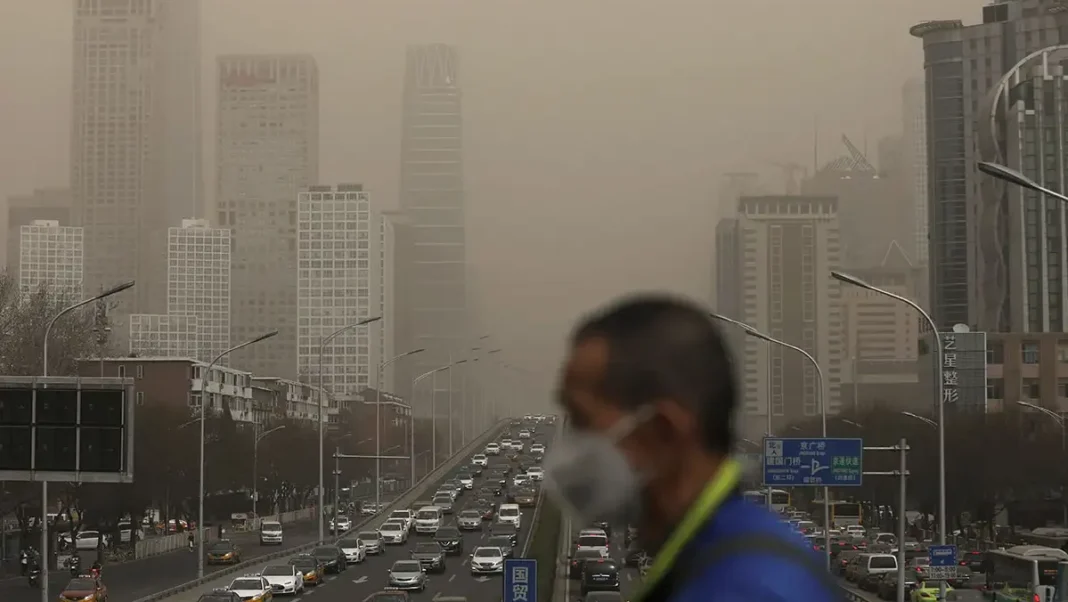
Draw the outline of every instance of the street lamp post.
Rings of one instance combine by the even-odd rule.
[[[481,413],[484,414],[486,409],[486,403],[485,399],[486,393],[484,380],[488,373],[487,361],[483,361],[480,365],[480,369],[476,371],[477,403],[472,403],[470,408],[471,420],[471,429],[473,437],[479,429],[474,422],[479,415],[475,408],[481,408]],[[498,354],[502,352],[501,348],[487,350],[481,359],[488,360],[490,356]],[[462,429],[461,436],[461,446],[466,445],[467,441],[466,433]]]
[[[254,438],[253,454],[252,491],[252,509],[253,519],[257,525],[259,521],[257,510],[258,494],[258,446],[261,440],[273,433],[285,428],[285,425],[280,425],[259,434]]]
[[[49,340],[51,331],[58,320],[65,315],[84,306],[101,300],[133,287],[136,281],[129,281],[106,290],[95,296],[85,299],[66,307],[56,314],[47,324],[43,335],[42,364],[42,376],[47,377],[49,365]],[[49,546],[48,524],[48,486],[47,481],[42,481],[41,542],[41,575],[40,579],[42,594],[42,602],[50,602],[48,591]]]
[[[821,415],[822,437],[827,438],[827,416],[825,382],[823,371],[818,362],[812,354],[800,347],[769,336],[742,322],[723,317],[716,314],[711,315],[715,318],[733,324],[743,329],[745,334],[754,338],[792,350],[800,354],[812,364],[816,373],[818,394]],[[825,557],[826,568],[830,569],[831,539],[830,502],[829,487],[823,486],[824,509]]]
[[[381,380],[383,370],[390,365],[401,359],[424,352],[426,348],[418,348],[397,355],[379,364],[376,374],[375,433],[376,456],[382,456],[381,455],[381,399],[382,387]],[[381,511],[381,476],[380,472],[381,464],[381,457],[376,457],[375,461],[375,505],[376,511]]]
[[[938,429],[939,483],[939,514],[938,518],[939,544],[946,545],[946,478],[944,388],[941,372],[944,363],[944,351],[942,337],[932,317],[913,300],[870,284],[859,278],[837,271],[831,271],[832,277],[844,283],[889,297],[907,305],[919,313],[929,326],[935,339],[936,367],[933,372],[935,383],[935,398]],[[945,598],[945,584],[941,582],[941,595]]]
[[[900,414],[907,417],[920,421],[933,428],[938,428],[938,423],[931,419],[915,413],[907,411],[901,411]]]
[[[451,368],[458,365],[466,363],[468,359],[462,359],[434,369],[425,372],[416,377],[412,383],[413,407],[414,405],[414,399],[418,384],[427,377],[433,377],[432,382],[431,409],[431,452],[434,457],[434,468],[436,468],[436,386],[435,382],[437,373],[447,370],[451,372]],[[415,431],[414,426],[414,408],[413,413],[409,422],[411,447],[414,452]],[[415,471],[414,454],[413,452],[410,470],[411,487],[415,485]]]
[[[197,527],[198,555],[198,580],[204,577],[205,547],[204,511],[205,507],[205,475],[206,409],[210,399],[210,393],[207,389],[212,370],[217,363],[224,357],[235,351],[271,338],[277,335],[279,331],[275,330],[264,334],[231,347],[223,351],[213,358],[203,373],[202,382],[202,394],[200,408],[199,478],[198,513]]]
[[[1054,197],[1063,202],[1068,202],[1068,196],[1045,187],[1017,170],[995,163],[982,161],[977,163],[978,170],[983,173],[1000,180],[1043,194]]]
[[[324,406],[323,402],[324,384],[323,362],[326,346],[336,337],[350,330],[382,320],[380,315],[358,321],[335,330],[320,341],[318,359],[318,389],[317,393],[318,405],[318,411],[317,415],[319,476],[318,481],[318,541],[324,541],[325,494],[324,485]]]

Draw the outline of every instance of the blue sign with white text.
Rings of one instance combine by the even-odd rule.
[[[764,442],[763,484],[772,487],[807,486],[858,486],[862,484],[863,462],[863,440],[858,438],[785,438],[765,437]]]
[[[503,602],[537,602],[537,561],[533,559],[507,559],[504,563],[503,586]]]
[[[952,566],[957,566],[957,547],[954,545],[932,545],[928,547],[930,563],[931,567]]]

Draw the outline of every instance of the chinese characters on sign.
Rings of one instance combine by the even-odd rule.
[[[810,439],[794,438],[775,438],[769,437],[764,439],[764,484],[771,486],[856,486],[862,483],[862,441],[857,439],[817,438]]]
[[[960,384],[958,366],[956,333],[951,332],[947,333],[941,333],[943,353],[941,372],[942,384],[942,403],[956,403],[959,399],[960,392],[959,388]]]
[[[504,602],[537,602],[536,579],[536,560],[528,559],[510,559],[505,561],[503,587],[504,585]]]

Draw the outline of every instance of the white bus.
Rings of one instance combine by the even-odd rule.
[[[1033,545],[1021,545],[1002,550],[993,550],[985,552],[982,569],[986,574],[987,589],[993,593],[995,602],[1048,602],[1052,599],[1057,580],[1059,562],[1068,561],[1068,553],[1059,549]]]
[[[787,491],[779,489],[771,489],[771,510],[780,513],[784,512],[790,505],[790,495]],[[760,506],[767,506],[767,489],[751,490],[743,492],[744,499]]]

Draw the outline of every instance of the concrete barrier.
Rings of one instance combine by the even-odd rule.
[[[485,444],[495,439],[508,425],[511,420],[502,420],[460,449],[457,453],[428,474],[392,502],[388,503],[379,514],[365,519],[354,525],[352,529],[336,538],[329,538],[333,541],[364,529],[369,525],[377,523],[395,509],[406,509],[414,502],[432,492],[431,487],[437,487],[440,482],[471,455],[481,450]],[[161,600],[175,598],[170,602],[196,602],[201,595],[229,585],[235,573],[257,572],[259,568],[279,559],[287,559],[310,550],[319,545],[320,541],[286,549],[216,571],[200,579],[194,580],[139,599],[134,602],[155,602]]]

